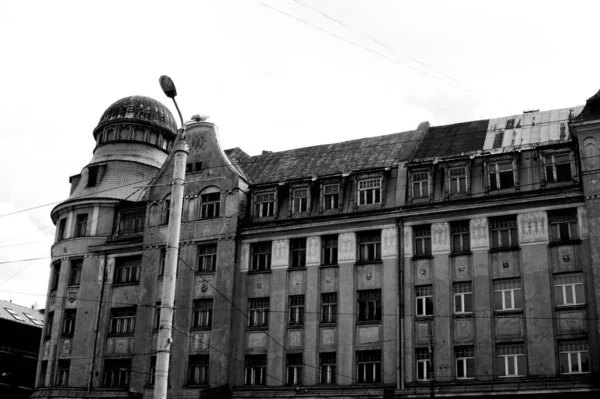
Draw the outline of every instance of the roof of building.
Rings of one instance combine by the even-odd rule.
[[[0,300],[0,319],[5,319],[11,321],[29,325],[40,328],[43,326],[44,315],[40,311],[12,303],[11,301]]]
[[[254,184],[265,184],[314,177],[321,177],[362,170],[390,167],[409,158],[427,130],[428,124],[423,122],[416,130],[375,137],[371,137],[331,144],[321,145],[278,152],[268,152],[255,156],[250,156],[238,148],[226,150],[226,154],[241,168]]]
[[[587,100],[583,110],[579,114],[574,121],[577,122],[583,122],[589,120],[598,119],[600,116],[600,90],[595,95],[591,97]]]

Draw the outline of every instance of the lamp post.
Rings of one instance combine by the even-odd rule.
[[[185,125],[175,98],[177,94],[173,81],[167,76],[163,75],[159,80],[161,87],[166,95],[173,100],[181,121],[181,127],[178,131],[173,151],[173,162],[174,162],[169,220],[168,224],[166,256],[161,303],[159,329],[157,344],[157,355],[155,375],[154,399],[167,399],[170,351],[172,340],[173,308],[176,283],[176,272],[179,249],[180,233],[186,162],[189,148],[185,140]]]

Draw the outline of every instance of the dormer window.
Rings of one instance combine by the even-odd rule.
[[[274,215],[275,203],[275,192],[267,192],[254,195],[254,217],[269,217]]]
[[[94,166],[92,167],[88,167],[88,179],[86,187],[94,187],[97,185],[98,181],[98,174],[99,168],[98,166]]]
[[[381,196],[382,178],[371,178],[369,179],[363,179],[358,181],[358,205],[365,205],[376,204],[381,203]]]
[[[570,153],[566,152],[558,153],[545,155],[544,159],[546,183],[551,183],[568,182],[573,180],[573,174],[571,168],[571,164]]]
[[[452,167],[448,169],[449,187],[450,195],[461,194],[465,194],[467,191],[467,172],[465,166],[460,166],[456,167]]]
[[[501,160],[503,161],[490,162],[488,166],[488,175],[490,187],[490,190],[498,190],[511,188],[515,188],[515,171],[514,164],[512,160]]]
[[[323,187],[323,202],[324,210],[333,210],[338,209],[339,203],[339,193],[340,189],[339,184],[325,184]]]
[[[305,188],[298,188],[292,190],[292,212],[295,213],[307,212],[308,208],[309,190],[306,186]]]
[[[414,199],[425,198],[429,197],[429,171],[417,171],[412,173],[412,193]]]

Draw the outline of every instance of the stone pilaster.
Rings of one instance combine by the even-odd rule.
[[[310,266],[319,265],[321,262],[321,236],[312,236],[307,238],[306,266]]]
[[[479,218],[475,219],[470,219],[470,227],[471,249],[474,250],[488,250],[490,246],[489,237],[489,233],[488,222],[487,218]]]
[[[411,257],[413,256],[412,247],[413,246],[412,239],[412,226],[404,226],[404,240],[403,244],[404,252],[404,257]]]
[[[441,254],[450,252],[450,227],[448,222],[444,222],[442,223],[433,223],[431,227],[432,249],[432,254]]]
[[[356,262],[356,234],[352,232],[348,233],[343,233],[339,235],[338,242],[338,262]]]
[[[250,244],[247,242],[242,242],[241,249],[241,256],[240,271],[245,272],[249,271],[249,250]]]
[[[390,227],[382,230],[382,238],[381,236],[382,244],[382,259],[392,259],[397,257],[397,227]]]
[[[577,210],[578,217],[579,235],[580,239],[589,239],[589,231],[587,221],[588,220],[587,211],[585,207],[578,207]]]
[[[272,269],[285,268],[289,266],[289,239],[283,239],[281,240],[274,240],[272,244],[272,258],[271,267]]]

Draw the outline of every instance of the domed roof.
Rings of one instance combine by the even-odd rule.
[[[174,134],[177,130],[176,122],[172,114],[167,107],[158,101],[149,97],[141,96],[130,96],[121,99],[115,102],[106,109],[101,118],[95,130],[102,126],[112,122],[131,120],[135,120],[145,122],[162,127]]]

